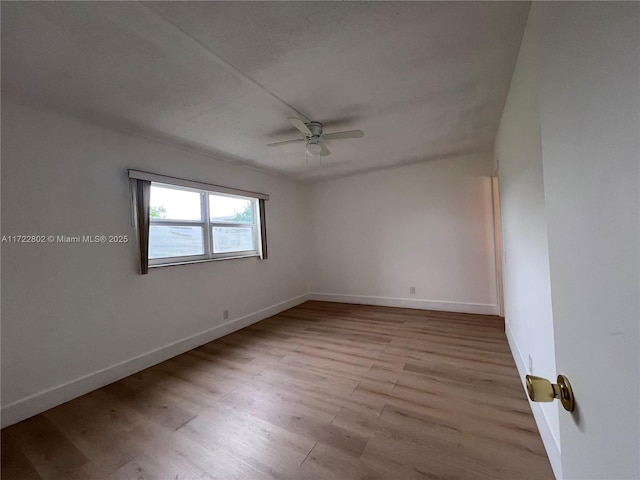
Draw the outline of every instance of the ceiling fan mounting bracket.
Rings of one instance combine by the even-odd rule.
[[[322,135],[323,129],[323,124],[319,122],[310,122],[306,124],[306,125],[311,132],[311,136],[310,137],[314,138],[318,138]]]

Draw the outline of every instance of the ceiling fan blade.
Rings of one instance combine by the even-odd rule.
[[[347,131],[331,133],[325,134],[323,135],[325,139],[330,140],[341,139],[360,138],[364,136],[364,132],[360,130],[350,130],[352,131]]]
[[[306,135],[312,135],[312,133],[305,123],[305,122],[300,119],[296,118],[288,118],[291,124],[295,127],[301,132]]]
[[[294,140],[290,140],[278,142],[267,144],[268,147],[279,146],[294,143],[305,141],[304,139],[296,139]]]
[[[321,146],[321,150],[320,155],[323,156],[327,156],[331,154],[331,152],[323,143],[319,143]]]

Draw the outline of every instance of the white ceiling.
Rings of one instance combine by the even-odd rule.
[[[2,98],[54,110],[123,131],[169,140],[229,160],[285,174],[296,180],[318,180],[407,163],[491,150],[530,5],[524,2],[31,2],[2,2]],[[326,132],[362,128],[365,138],[326,142],[333,155],[306,161],[303,143],[269,148],[265,144],[299,137],[286,117],[301,116],[324,123]]]

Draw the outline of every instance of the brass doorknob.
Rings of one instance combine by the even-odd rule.
[[[562,375],[558,375],[557,380],[557,384],[553,384],[548,380],[542,377],[526,375],[526,386],[529,398],[535,402],[551,402],[558,397],[566,411],[574,411],[575,404],[573,392],[570,383],[566,376]]]

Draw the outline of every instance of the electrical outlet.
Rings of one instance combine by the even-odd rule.
[[[229,318],[229,310],[223,310],[223,319],[225,320]]]
[[[532,357],[529,353],[528,359],[529,363],[529,373],[532,374],[533,374],[533,362]]]
[[[414,294],[416,293],[416,289],[415,286],[410,286],[409,292],[410,294]]]

